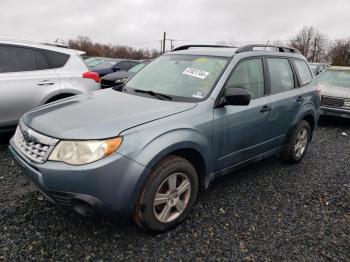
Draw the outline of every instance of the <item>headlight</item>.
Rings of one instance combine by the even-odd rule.
[[[125,82],[128,78],[122,78],[124,79],[119,79],[114,82],[116,83],[121,83]]]
[[[121,137],[105,140],[79,141],[61,141],[57,144],[52,152],[49,157],[49,160],[64,162],[68,164],[75,165],[80,165],[90,163],[96,161],[113,153],[121,145],[122,139]]]
[[[349,107],[350,109],[350,100],[346,100],[344,103],[345,108],[346,107]]]

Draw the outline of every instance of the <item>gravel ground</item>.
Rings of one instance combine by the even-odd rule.
[[[189,217],[182,225],[167,233],[156,235],[147,234],[138,229],[131,221],[121,224],[107,218],[84,218],[68,210],[56,207],[47,201],[23,179],[19,170],[8,155],[6,141],[4,137],[0,150],[0,261],[61,260],[79,261],[118,260],[192,260],[295,261],[350,261],[350,122],[331,119],[323,119],[305,159],[299,165],[286,165],[274,157],[215,181],[208,190],[202,193]]]

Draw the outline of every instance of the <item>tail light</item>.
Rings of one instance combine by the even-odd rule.
[[[99,81],[100,83],[100,78],[98,73],[89,71],[82,74],[84,75],[81,77],[91,79],[98,83]]]
[[[317,90],[316,91],[317,95],[321,98],[321,89],[319,85],[319,83],[317,86]]]

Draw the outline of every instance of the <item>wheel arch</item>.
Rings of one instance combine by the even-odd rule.
[[[300,121],[303,120],[307,121],[309,123],[311,130],[310,139],[312,138],[314,130],[315,130],[317,126],[317,122],[316,112],[313,105],[311,104],[306,104],[299,112],[295,118],[292,125],[289,130],[286,137],[285,143],[289,143],[288,142],[295,128]]]
[[[76,95],[78,94],[72,93],[66,92],[68,93],[62,93],[56,94],[48,98],[46,98],[45,102],[43,104],[51,103],[52,102],[62,99]]]

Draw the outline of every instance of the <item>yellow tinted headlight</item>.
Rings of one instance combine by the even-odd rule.
[[[115,151],[120,147],[122,141],[122,137],[111,138],[113,139],[102,140],[80,141],[67,141],[63,140],[58,143],[50,155],[49,160],[64,162],[68,164],[75,165],[80,165],[90,163],[96,161],[105,157],[111,154]]]

